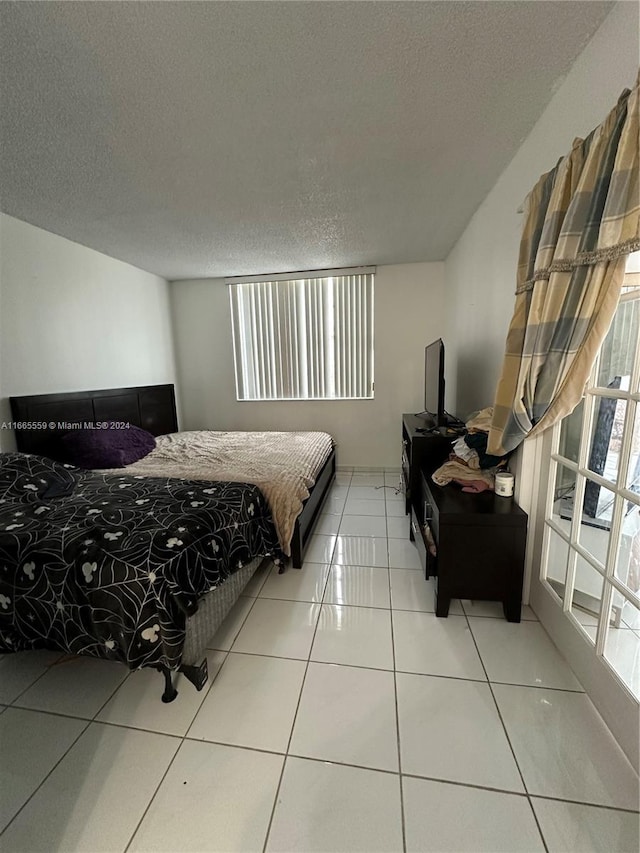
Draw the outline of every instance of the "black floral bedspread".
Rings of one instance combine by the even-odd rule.
[[[96,473],[62,465],[42,457],[3,452],[0,456],[0,652],[45,648],[120,660],[132,668],[163,665],[175,670],[180,664],[187,616],[196,611],[199,598],[258,555],[281,558],[277,537],[265,499],[257,486],[242,483],[193,481]]]

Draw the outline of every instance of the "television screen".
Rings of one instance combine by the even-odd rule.
[[[424,410],[432,416],[436,426],[446,426],[445,405],[444,353],[444,345],[442,339],[438,339],[425,348],[425,372],[424,395]]]

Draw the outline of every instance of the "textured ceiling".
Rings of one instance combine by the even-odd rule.
[[[553,91],[612,6],[606,2],[519,2],[148,2],[0,3],[1,99],[1,207],[6,213],[170,279],[443,259],[552,96]]]

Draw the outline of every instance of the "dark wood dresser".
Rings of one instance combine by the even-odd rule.
[[[432,433],[425,429],[428,423],[424,418],[413,414],[403,414],[402,423],[402,483],[405,500],[405,512],[409,513],[411,506],[415,506],[416,514],[420,514],[421,500],[421,490],[420,479],[423,472],[430,474],[446,460],[451,450],[452,442],[456,438],[455,434],[449,437]]]
[[[421,556],[426,577],[436,577],[436,616],[447,617],[451,598],[501,601],[507,621],[520,622],[523,577],[528,516],[512,498],[500,497],[489,491],[477,494],[462,492],[460,486],[452,483],[442,488],[434,484],[428,471],[420,474],[420,504],[411,499],[411,535]]]

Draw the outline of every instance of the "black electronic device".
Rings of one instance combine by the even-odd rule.
[[[444,343],[440,338],[425,347],[424,407],[424,416],[431,416],[434,426],[443,427],[447,425],[447,417],[445,411],[445,387],[444,364]]]

